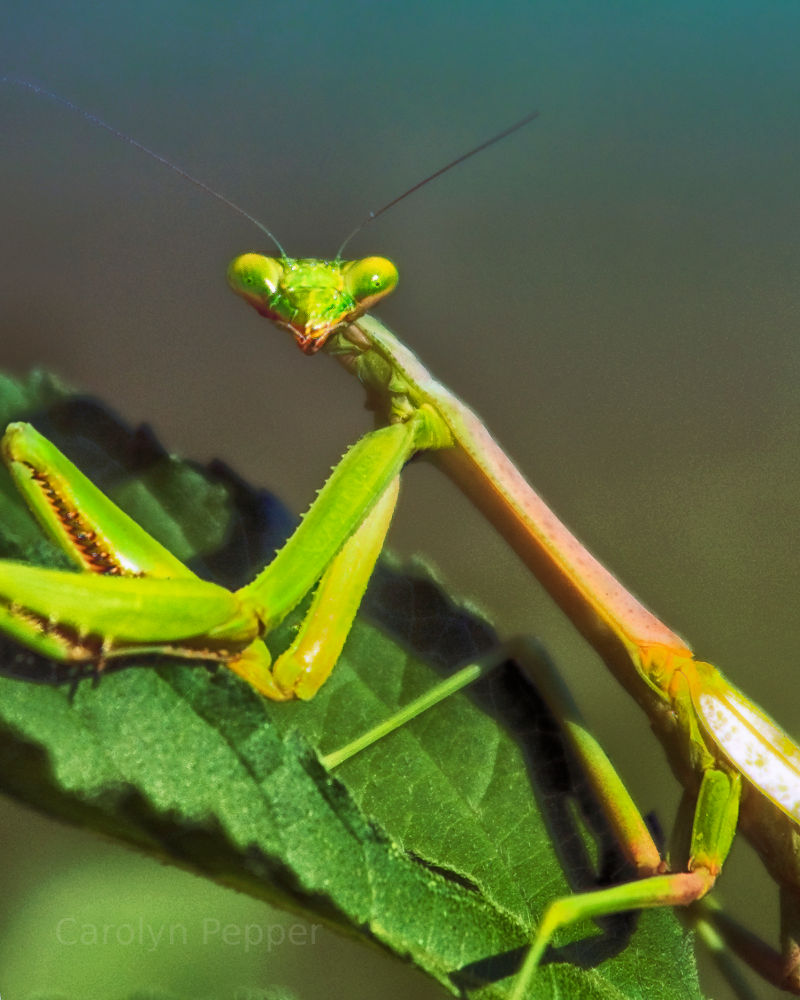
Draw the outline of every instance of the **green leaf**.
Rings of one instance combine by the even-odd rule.
[[[592,832],[598,823],[542,703],[510,666],[418,718],[329,773],[318,759],[378,722],[495,642],[491,628],[471,611],[449,600],[420,565],[401,572],[387,561],[377,572],[363,611],[330,681],[311,703],[269,704],[228,671],[159,660],[110,671],[98,682],[69,683],[65,670],[7,642],[0,649],[0,783],[6,792],[55,816],[116,836],[146,852],[381,945],[425,970],[452,993],[487,999],[504,997],[531,927],[549,901],[579,884],[594,885],[591,861],[598,854],[606,871],[620,862]],[[0,379],[0,411],[6,420],[29,418],[153,534],[225,585],[240,585],[269,558],[292,522],[273,499],[249,489],[221,465],[204,471],[168,457],[146,431],[132,433],[88,400],[72,399],[52,381],[33,375],[25,384]],[[583,924],[559,939],[558,960],[544,966],[536,982],[536,997],[633,998],[699,998],[691,946],[671,913],[661,911],[610,920],[604,933]],[[3,556],[58,563],[6,479],[0,481],[0,544]]]

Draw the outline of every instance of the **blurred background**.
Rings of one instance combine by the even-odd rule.
[[[92,3],[5,4],[0,19],[1,72],[41,84],[95,112],[239,202],[271,227],[290,254],[330,256],[362,216],[534,107],[542,117],[522,132],[431,185],[360,233],[348,253],[390,255],[401,269],[401,285],[379,314],[488,424],[559,514],[642,598],[793,732],[800,735],[800,699],[794,677],[800,644],[798,528],[799,361],[800,7],[782,2],[672,2],[322,3]],[[169,449],[201,461],[221,456],[254,483],[271,487],[296,511],[303,510],[344,448],[369,426],[357,384],[329,359],[310,360],[226,290],[227,260],[246,249],[270,250],[259,232],[157,164],[51,102],[5,85],[0,88],[0,283],[0,364],[19,374],[40,365],[107,401],[132,423],[149,422]],[[114,925],[140,917],[199,928],[204,918],[271,924],[286,919],[254,903],[6,803],[2,816],[0,990],[15,998],[43,991],[100,1000],[150,985],[184,995],[265,999],[270,984],[285,984],[304,998],[442,996],[399,962],[328,936],[314,947],[249,952],[220,944],[193,951],[114,943],[70,947],[57,937],[59,919]],[[534,631],[546,642],[641,806],[668,823],[679,794],[646,723],[505,547],[439,474],[424,465],[410,469],[390,543],[400,553],[424,553],[452,585],[487,611],[503,633]],[[721,896],[772,921],[778,896],[739,844],[727,865]],[[706,990],[724,998],[727,988],[706,977]]]

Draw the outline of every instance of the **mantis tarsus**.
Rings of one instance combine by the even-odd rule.
[[[493,523],[645,711],[685,789],[673,867],[668,866],[606,758],[579,726],[571,732],[573,743],[640,878],[633,882],[555,901],[546,913],[510,995],[515,1000],[523,998],[554,934],[564,924],[634,908],[690,904],[702,899],[714,884],[739,823],[781,888],[783,955],[755,943],[720,921],[724,933],[769,982],[800,993],[800,865],[796,846],[800,814],[800,748],[710,664],[695,661],[687,644],[636,600],[556,518],[485,429],[479,418],[428,373],[418,359],[366,310],[396,286],[397,272],[392,263],[379,256],[344,262],[244,254],[229,266],[231,287],[267,318],[290,330],[304,353],[331,353],[362,382],[379,426],[346,454],[295,534],[258,578],[234,595],[196,578],[105,499],[49,445],[23,426],[8,429],[3,454],[40,521],[63,545],[84,572],[75,576],[7,563],[0,565],[0,627],[23,643],[58,659],[99,661],[144,650],[223,661],[269,698],[311,697],[333,668],[389,524],[402,465],[415,453],[429,453]],[[273,665],[262,639],[320,578],[315,600],[293,646]]]

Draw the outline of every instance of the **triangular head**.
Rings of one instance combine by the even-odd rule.
[[[233,290],[247,301],[261,314],[292,333],[303,353],[312,354],[321,348],[332,333],[362,315],[378,301],[394,289],[398,281],[398,270],[392,262],[382,257],[374,256],[352,261],[336,260],[273,258],[254,253],[246,253],[234,259],[228,269],[228,280]]]

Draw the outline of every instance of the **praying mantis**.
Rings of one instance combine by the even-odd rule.
[[[101,494],[52,446],[26,425],[11,425],[2,441],[2,454],[20,489],[45,530],[58,540],[80,571],[74,575],[7,562],[0,564],[0,629],[36,651],[69,662],[103,663],[132,653],[153,652],[224,662],[269,699],[311,698],[333,669],[389,526],[403,465],[416,454],[432,457],[498,529],[646,713],[685,789],[680,821],[685,858],[669,867],[603,753],[579,725],[570,727],[570,740],[609,813],[610,821],[640,878],[625,884],[554,901],[542,920],[510,996],[520,1000],[534,989],[536,971],[558,928],[578,920],[643,907],[686,905],[702,899],[716,880],[739,824],[781,887],[784,954],[756,946],[731,926],[722,929],[767,980],[800,993],[797,935],[800,930],[800,877],[796,841],[800,810],[800,751],[778,726],[709,664],[694,660],[689,646],[629,593],[578,541],[541,500],[473,412],[434,378],[410,350],[367,311],[397,285],[397,270],[389,260],[374,256],[351,262],[278,257],[247,253],[232,262],[228,274],[232,289],[269,320],[290,331],[304,354],[329,353],[360,380],[379,426],[346,453],[290,541],[252,583],[233,594],[195,576]],[[273,663],[263,639],[319,580],[313,602],[290,649]]]

